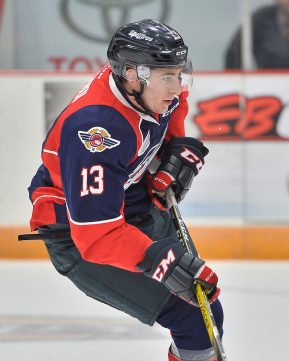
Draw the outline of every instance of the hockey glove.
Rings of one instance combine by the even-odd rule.
[[[206,266],[204,261],[186,252],[180,243],[172,237],[169,237],[155,242],[149,246],[142,262],[137,265],[138,269],[144,272],[145,275],[150,277],[161,283],[174,294],[189,303],[198,306],[198,304],[195,293],[195,283],[200,282],[208,296],[209,303],[215,302],[220,292],[219,288],[217,287],[218,277],[210,268]]]
[[[152,192],[163,199],[159,199],[164,206],[166,205],[164,201],[165,192],[166,192],[168,188],[172,186],[177,202],[180,202],[185,196],[190,188],[193,179],[199,172],[204,164],[204,157],[208,154],[209,150],[204,146],[202,142],[197,139],[189,137],[176,137],[171,140],[164,148],[163,154],[161,156],[161,164],[152,179]]]

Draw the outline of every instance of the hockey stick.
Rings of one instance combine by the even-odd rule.
[[[204,321],[211,343],[218,361],[228,361],[224,350],[219,332],[217,328],[215,320],[207,297],[200,283],[196,283],[195,287],[196,291],[196,295],[198,302]],[[166,193],[166,199],[179,239],[186,251],[194,256],[198,256],[197,250],[186,226],[181,216],[175,197],[174,193],[170,187]]]

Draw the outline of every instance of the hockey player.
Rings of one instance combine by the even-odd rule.
[[[188,49],[179,33],[172,28],[155,20],[145,20],[125,25],[116,31],[107,50],[109,64],[99,71],[91,82],[80,91],[55,121],[43,144],[42,153],[42,164],[33,179],[29,191],[33,209],[31,224],[32,230],[38,230],[44,240],[51,260],[57,271],[68,278],[87,295],[126,313],[151,326],[156,322],[171,331],[172,343],[169,352],[169,361],[216,360],[195,297],[194,282],[200,281],[208,294],[220,334],[222,334],[223,313],[218,297],[217,276],[202,260],[185,252],[179,242],[169,213],[162,197],[165,190],[172,185],[178,202],[182,200],[202,166],[208,150],[198,139],[185,137],[184,121],[188,108],[187,100],[188,90],[185,86],[183,71],[188,65],[187,53]],[[151,176],[148,170],[157,156],[161,163],[156,173]]]

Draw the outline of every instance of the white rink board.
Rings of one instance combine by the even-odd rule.
[[[197,104],[203,100],[235,93],[241,94],[249,98],[260,96],[276,97],[282,104],[282,109],[276,121],[276,129],[280,138],[243,141],[204,140],[210,151],[206,159],[206,164],[200,175],[195,180],[191,190],[185,201],[181,205],[183,216],[196,224],[204,222],[220,222],[245,224],[256,223],[289,224],[289,141],[283,138],[289,136],[289,73],[279,74],[245,74],[247,75],[218,73],[216,74],[195,74],[193,90],[189,99],[190,111],[186,121],[187,136],[200,136],[199,129],[193,119],[198,112]],[[64,107],[79,88],[89,80],[90,76],[76,75],[22,74],[0,75],[0,97],[1,135],[0,150],[1,158],[0,177],[1,181],[0,194],[0,225],[13,225],[28,224],[30,216],[31,208],[26,189],[40,164],[40,152],[48,120],[50,123]]]

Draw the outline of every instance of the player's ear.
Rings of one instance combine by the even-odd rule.
[[[136,69],[132,68],[128,68],[130,69],[127,69],[124,77],[126,80],[126,84],[125,86],[128,91],[131,92],[134,90],[136,91],[140,91],[140,82],[137,76],[137,74]]]
[[[126,72],[124,78],[125,76],[125,79],[131,82],[134,81],[138,81],[137,73],[135,68],[129,68],[125,70],[127,71]]]

